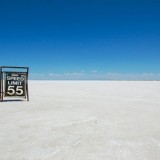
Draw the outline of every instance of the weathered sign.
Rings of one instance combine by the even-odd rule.
[[[15,96],[21,97],[19,96],[25,97],[26,93],[26,73],[21,73],[5,72],[5,82],[4,80],[5,86],[5,91],[4,96],[7,97],[14,97],[12,96],[16,97]]]
[[[8,99],[9,101],[9,97],[15,98],[13,97],[15,97],[27,99],[29,101],[28,84],[28,78],[29,68],[27,67],[20,67],[4,66],[0,66],[0,101],[3,102],[5,96],[7,101]]]

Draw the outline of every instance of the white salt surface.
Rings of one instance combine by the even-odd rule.
[[[151,82],[99,81],[30,81],[29,83],[30,101],[6,101],[0,104],[0,160],[160,160],[160,82]]]

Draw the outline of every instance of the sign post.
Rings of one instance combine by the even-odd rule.
[[[28,86],[28,76],[29,68],[27,67],[13,67],[4,66],[0,67],[0,78],[1,76],[0,89],[1,93],[0,94],[0,100],[3,101],[3,98],[6,97],[10,97],[14,98],[15,97],[27,99],[27,101],[29,101]],[[13,70],[13,69],[17,71],[10,71],[11,69]],[[18,71],[16,70],[26,70],[24,71]],[[9,68],[9,72],[8,70]]]

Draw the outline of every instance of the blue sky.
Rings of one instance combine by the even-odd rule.
[[[131,1],[122,0],[64,0],[0,0],[0,65],[26,66],[30,66],[30,78],[33,79],[129,79],[160,80],[160,1],[158,0],[129,0]]]

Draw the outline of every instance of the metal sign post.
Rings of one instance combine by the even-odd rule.
[[[0,100],[3,101],[4,97],[15,97],[27,99],[27,101],[29,101],[28,84],[28,78],[29,68],[27,67],[15,67],[5,66],[1,66],[0,69],[0,81],[1,79],[0,86]],[[20,70],[22,71],[19,71]]]

